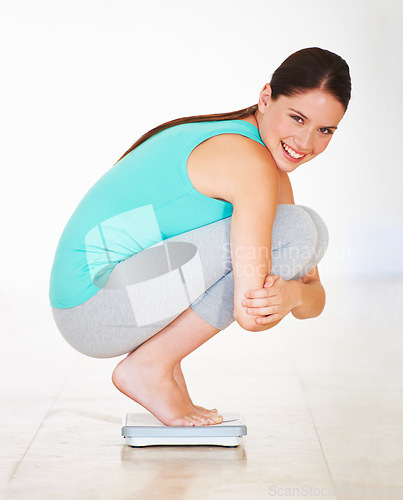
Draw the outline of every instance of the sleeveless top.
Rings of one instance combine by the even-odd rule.
[[[84,302],[96,294],[108,280],[115,266],[129,257],[166,239],[214,222],[232,215],[233,207],[231,203],[206,196],[194,188],[188,176],[187,161],[190,154],[195,147],[207,139],[220,134],[235,133],[250,138],[263,145],[258,129],[252,124],[243,120],[226,120],[183,124],[173,126],[154,135],[128,154],[106,172],[88,191],[80,202],[65,226],[58,243],[50,276],[49,298],[52,308],[72,308]]]

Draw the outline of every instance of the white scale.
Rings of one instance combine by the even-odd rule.
[[[123,419],[122,426],[122,435],[129,446],[136,447],[167,445],[173,446],[202,445],[234,447],[240,444],[243,436],[247,434],[247,428],[242,414],[223,414],[223,422],[219,424],[187,427],[188,426],[166,426],[150,413],[127,413]]]

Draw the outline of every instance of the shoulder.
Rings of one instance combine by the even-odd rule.
[[[278,190],[278,170],[271,154],[267,148],[258,142],[248,137],[234,133],[226,133],[211,137],[197,146],[190,155],[188,161],[188,172],[190,176],[194,175],[199,185],[203,185],[205,190],[209,192],[209,196],[218,197],[233,203],[236,198],[248,194],[251,190],[255,190],[255,195],[268,190]]]
[[[210,152],[216,156],[235,157],[239,157],[242,159],[250,158],[251,155],[265,157],[271,157],[269,150],[262,144],[251,138],[235,132],[225,132],[214,136],[204,141],[195,148],[206,152]]]

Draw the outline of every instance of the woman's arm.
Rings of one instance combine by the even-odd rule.
[[[262,331],[271,328],[277,324],[290,312],[298,319],[304,319],[318,316],[323,310],[325,303],[325,292],[317,274],[316,268],[298,281],[294,280],[285,280],[276,275],[271,275],[266,278],[265,283],[262,289],[247,291],[248,297],[243,300],[243,304],[247,313],[252,317],[260,329],[255,329],[252,331]]]
[[[234,318],[244,329],[253,331],[261,329],[253,318],[247,314],[242,304],[246,290],[262,288],[266,277],[271,271],[271,236],[273,223],[277,208],[279,175],[277,167],[268,149],[257,142],[243,136],[226,134],[225,136],[216,136],[213,141],[208,141],[214,150],[209,156],[207,178],[209,185],[214,185],[214,195],[230,202],[233,206],[230,241],[231,247],[231,257],[234,276]]]
[[[231,230],[231,257],[234,276],[234,318],[245,330],[255,331],[258,326],[243,308],[242,303],[246,290],[263,287],[265,278],[271,271],[271,237],[272,227],[276,211],[276,203],[272,204],[268,201],[277,195],[273,186],[277,183],[275,179],[271,179],[261,169],[253,180],[259,183],[250,182],[248,188],[238,192],[238,196],[233,201],[234,210],[232,215]]]
[[[260,324],[259,330],[253,331],[262,331],[271,328],[276,325],[290,312],[298,319],[303,319],[315,317],[321,314],[325,305],[325,291],[320,281],[319,275],[317,266],[313,270],[299,280],[284,280],[278,276],[273,275],[267,276],[263,288],[259,290],[248,290],[249,298],[244,297],[243,306],[250,316],[254,318],[256,324]],[[279,204],[294,204],[294,199],[291,185],[287,173],[280,171],[279,174],[280,183]]]

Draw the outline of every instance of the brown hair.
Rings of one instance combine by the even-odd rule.
[[[179,118],[162,124],[152,129],[139,138],[123,155],[118,161],[119,161],[125,156],[149,138],[154,135],[170,127],[181,124],[197,122],[214,121],[230,120],[242,118],[251,114],[257,110],[257,104],[246,108],[232,112],[217,114],[201,115]]]
[[[345,60],[339,56],[327,50],[315,47],[311,48],[299,50],[288,57],[273,74],[270,84],[272,89],[272,93],[271,98],[274,100],[281,95],[288,96],[294,95],[302,92],[308,90],[320,89],[331,94],[343,105],[346,111],[351,95],[351,80],[348,66]]]
[[[351,82],[348,64],[341,57],[327,50],[314,47],[300,50],[290,55],[273,73],[270,83],[272,90],[271,99],[276,100],[280,95],[289,96],[294,95],[307,90],[320,89],[331,94],[347,109],[351,94]],[[201,115],[179,118],[162,124],[152,129],[139,138],[119,159],[116,163],[141,144],[154,135],[170,127],[181,124],[197,122],[216,121],[240,119],[256,112],[258,106],[256,104],[246,108],[232,112],[217,114]]]

